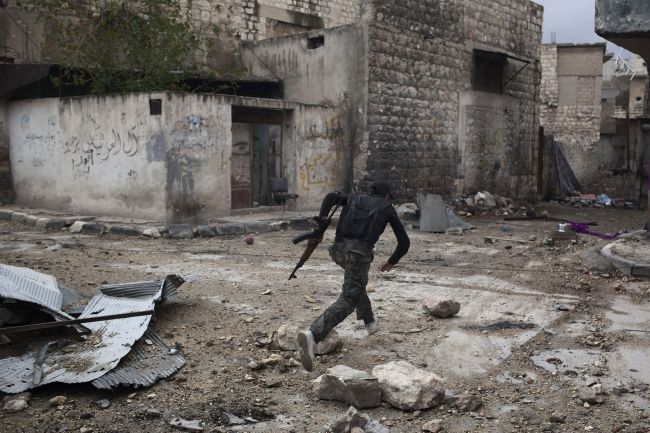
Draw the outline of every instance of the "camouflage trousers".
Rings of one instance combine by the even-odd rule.
[[[331,330],[344,320],[355,310],[357,319],[368,323],[374,320],[371,304],[366,291],[370,266],[374,258],[372,250],[366,242],[362,241],[343,238],[337,238],[329,250],[330,255],[334,262],[345,270],[341,296],[317,319],[313,323],[310,328],[314,336],[316,342],[323,341]]]

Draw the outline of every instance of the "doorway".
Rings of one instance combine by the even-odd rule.
[[[269,179],[282,177],[282,129],[281,124],[267,123],[237,123],[232,123],[233,145],[231,164],[231,195],[232,199],[231,204],[232,209],[243,209],[274,205],[270,187]]]

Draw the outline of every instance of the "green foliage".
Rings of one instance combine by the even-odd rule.
[[[204,50],[212,43],[218,29],[213,24],[196,22],[192,16],[192,4],[191,0],[182,5],[180,0],[21,0],[18,5],[37,14],[51,34],[52,48],[57,50],[57,60],[63,67],[63,74],[52,81],[59,85],[63,83],[88,86],[93,93],[169,90],[183,90],[182,81],[189,76],[202,76],[208,78],[209,74],[201,68],[201,59],[205,58]]]

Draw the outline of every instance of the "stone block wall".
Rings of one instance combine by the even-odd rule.
[[[365,173],[356,173],[358,187],[362,187],[370,181],[380,179],[389,181],[398,195],[404,198],[412,198],[419,192],[433,192],[449,195],[471,191],[478,186],[466,183],[466,178],[485,179],[492,175],[497,177],[493,192],[515,196],[530,196],[535,181],[534,162],[537,147],[539,72],[542,15],[540,6],[526,0],[501,0],[493,2],[421,0],[387,0],[376,3],[366,16],[369,20],[368,146]],[[473,90],[472,81],[475,49],[498,51],[529,59],[530,64],[522,70],[522,62],[508,60],[504,72],[505,79],[513,77],[500,95],[481,95]]]
[[[571,46],[560,46],[553,44],[544,44],[542,50],[542,66],[541,111],[540,120],[546,134],[553,134],[561,146],[576,176],[583,187],[596,179],[601,161],[600,143],[602,79],[602,63],[604,48],[597,45]],[[593,64],[589,69],[584,66],[589,63]]]

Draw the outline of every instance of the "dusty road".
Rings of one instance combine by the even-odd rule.
[[[315,374],[309,374],[296,365],[291,352],[276,352],[259,343],[286,321],[306,326],[338,296],[343,273],[329,259],[323,246],[292,282],[286,280],[301,251],[290,243],[293,231],[258,235],[253,246],[246,246],[240,237],[181,241],[136,239],[108,236],[102,238],[47,232],[6,222],[0,224],[0,263],[29,267],[55,276],[62,283],[91,295],[99,284],[156,279],[172,273],[197,276],[195,281],[182,287],[177,301],[159,307],[153,326],[168,344],[180,343],[188,364],[174,376],[146,389],[135,390],[99,391],[88,385],[55,385],[33,390],[29,408],[18,414],[0,413],[0,432],[73,432],[85,428],[97,432],[174,431],[166,422],[171,416],[205,420],[207,431],[238,431],[221,425],[222,410],[262,421],[237,428],[243,432],[319,432],[328,421],[345,413],[346,404],[315,399],[310,380],[338,363],[370,372],[375,365],[401,359],[442,376],[449,391],[478,395],[485,404],[478,412],[462,413],[445,406],[420,413],[407,413],[386,407],[363,411],[395,432],[418,432],[428,420],[441,419],[446,432],[613,432],[650,432],[650,346],[648,333],[628,332],[623,329],[650,330],[649,282],[628,279],[608,270],[590,272],[578,253],[604,243],[583,236],[577,244],[559,243],[554,247],[544,246],[542,241],[556,225],[549,222],[502,222],[496,215],[471,218],[477,230],[458,235],[435,235],[409,230],[413,249],[391,274],[380,274],[376,269],[395,247],[391,235],[377,245],[369,286],[370,296],[382,327],[378,334],[366,338],[364,328],[351,317],[339,327],[344,347],[336,353],[319,357]],[[580,209],[556,206],[548,208],[552,215],[599,221],[599,230],[639,229],[645,222],[644,211]],[[457,300],[462,306],[458,317],[446,320],[429,319],[420,306],[425,297]],[[606,400],[601,404],[586,405],[577,397],[580,387],[601,383]],[[279,366],[251,372],[247,364],[269,357],[274,352],[286,358]],[[55,395],[66,395],[69,401],[58,409],[47,402]],[[113,404],[100,410],[94,402],[107,397]],[[57,252],[46,249],[57,243],[65,247]],[[485,237],[504,239],[486,245]]]

